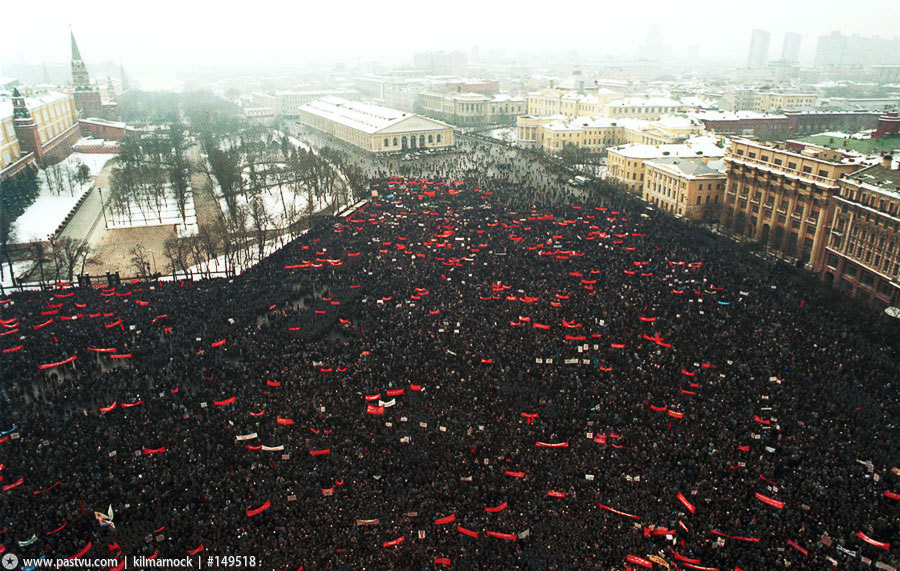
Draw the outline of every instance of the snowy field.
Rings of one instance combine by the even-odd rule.
[[[31,261],[18,261],[13,263],[13,272],[16,277],[18,277],[30,270],[32,263]],[[12,287],[12,281],[8,264],[4,262],[2,265],[2,276],[0,276],[0,283],[4,287]]]
[[[62,222],[84,194],[89,191],[94,181],[106,163],[115,156],[111,154],[73,153],[58,165],[62,168],[75,169],[80,162],[89,167],[92,181],[77,188],[72,195],[66,189],[56,194],[48,187],[45,170],[41,170],[38,176],[41,186],[38,198],[23,213],[15,222],[13,227],[15,243],[25,243],[37,240],[46,241]]]
[[[514,143],[516,138],[516,127],[501,127],[503,128],[498,128],[488,131],[487,134],[489,137],[510,143]]]
[[[165,199],[158,210],[154,208],[149,208],[144,204],[129,203],[128,210],[122,212],[107,208],[107,229],[115,229],[132,228],[154,226],[167,226],[176,225],[176,233],[178,237],[183,237],[197,234],[198,226],[192,191],[188,189],[185,207],[186,221],[182,217],[175,198],[170,191],[171,187],[167,185]]]

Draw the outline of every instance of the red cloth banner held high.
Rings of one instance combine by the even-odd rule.
[[[691,514],[695,513],[695,506],[689,502],[685,496],[680,492],[677,493],[677,498]]]
[[[264,504],[257,508],[245,510],[248,517],[252,517],[259,514],[263,512],[271,507],[270,501],[267,500]]]

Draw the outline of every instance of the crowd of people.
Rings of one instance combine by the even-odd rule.
[[[259,567],[277,569],[863,569],[898,564],[897,363],[896,338],[876,339],[857,322],[807,297],[785,271],[735,255],[731,244],[614,198],[550,208],[515,205],[531,183],[532,197],[560,186],[557,175],[508,173],[528,168],[512,157],[496,156],[493,172],[456,178],[450,166],[425,180],[369,171],[377,197],[343,218],[327,219],[238,278],[122,284],[119,287],[59,287],[0,299],[0,544],[21,557],[255,555]]]

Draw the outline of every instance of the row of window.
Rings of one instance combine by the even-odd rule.
[[[416,138],[413,134],[408,140],[407,136],[396,137],[390,138],[386,136],[383,140],[383,147],[400,147],[404,148],[408,145],[416,145]],[[442,135],[439,133],[435,135],[433,134],[427,134],[427,143],[430,144],[442,142]],[[418,146],[426,146],[426,135],[419,135],[418,140]]]

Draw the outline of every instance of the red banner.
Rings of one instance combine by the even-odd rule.
[[[443,525],[454,522],[456,518],[455,514],[451,514],[451,515],[436,519],[435,522],[436,525]]]
[[[785,505],[784,502],[776,500],[767,496],[761,494],[757,492],[755,494],[755,498],[769,505],[778,509],[782,509]]]
[[[630,554],[626,556],[626,561],[639,565],[643,567],[652,569],[653,565],[650,561],[634,555]]]
[[[889,550],[890,544],[885,542],[881,542],[873,539],[861,532],[859,532],[855,535],[860,539],[874,546],[885,550]]]
[[[271,507],[270,501],[267,500],[264,504],[257,508],[245,510],[248,517],[252,517],[259,514],[263,512]]]
[[[510,541],[515,541],[518,537],[514,534],[505,533],[490,531],[485,530],[485,533],[489,536]]]
[[[491,513],[496,513],[502,511],[508,507],[508,505],[506,501],[504,501],[504,502],[496,506],[492,507],[486,507],[484,508],[486,512]]]
[[[677,498],[691,514],[695,513],[695,506],[689,502],[685,496],[680,492],[677,493]]]
[[[474,531],[466,529],[461,526],[457,525],[457,531],[461,533],[474,538],[478,538],[478,533]]]
[[[72,356],[64,360],[58,362],[52,363],[43,364],[39,365],[39,370],[43,370],[60,366],[72,362],[77,359],[77,355],[72,355]]]
[[[219,401],[213,401],[213,404],[217,406],[223,406],[231,404],[235,402],[237,397],[233,396],[232,397]]]
[[[396,539],[384,542],[383,545],[384,548],[391,547],[398,545],[404,541],[406,536],[402,536]]]
[[[599,508],[609,511],[613,513],[637,520],[641,520],[639,516],[627,513],[610,507],[603,504],[598,504]]]

